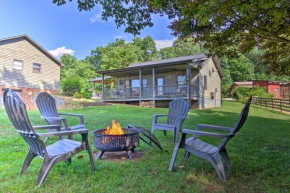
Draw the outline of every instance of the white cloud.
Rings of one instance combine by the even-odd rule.
[[[92,15],[94,16],[90,18],[91,23],[100,22],[102,22],[102,17],[101,13],[97,13],[99,14]]]
[[[171,47],[173,45],[173,41],[175,40],[154,40],[156,45],[157,50],[159,50],[166,47]]]
[[[114,36],[114,39],[123,39],[123,36],[121,35],[117,36]]]
[[[75,51],[71,49],[67,49],[64,45],[63,47],[60,47],[54,50],[51,50],[47,51],[49,52],[54,56],[58,58],[64,54],[68,54],[72,55],[76,52]]]

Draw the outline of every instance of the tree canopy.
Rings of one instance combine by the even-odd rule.
[[[204,42],[204,46],[209,52],[209,54],[216,54],[219,56],[226,56],[230,58],[239,57],[238,52],[245,53],[250,52],[253,48],[258,47],[264,51],[262,56],[268,71],[271,71],[277,74],[283,74],[290,75],[290,58],[289,54],[290,46],[290,8],[288,0],[243,1],[242,0],[224,1],[219,0],[195,1],[174,0],[170,1],[160,0],[84,0],[77,1],[79,10],[87,11],[93,9],[97,3],[103,6],[102,19],[106,20],[110,17],[114,17],[117,27],[125,26],[125,31],[137,35],[145,27],[153,25],[151,18],[153,14],[167,15],[171,22],[169,27],[175,36],[194,36],[196,42]],[[56,5],[64,5],[67,1],[65,0],[52,0]]]

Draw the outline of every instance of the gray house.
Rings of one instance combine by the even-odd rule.
[[[13,88],[22,99],[26,105],[28,109],[36,109],[35,100],[38,93],[44,91],[48,92],[52,94],[56,94],[59,92],[60,76],[60,67],[64,66],[58,59],[53,56],[46,50],[28,36],[26,35],[17,36],[0,39],[0,107],[3,107],[2,98],[2,93],[5,88]]]
[[[204,54],[198,54],[200,55],[187,56],[139,63],[133,64],[125,68],[102,71],[97,72],[102,75],[102,100],[105,102],[123,102],[142,105],[143,103],[153,105],[151,106],[167,107],[169,102],[176,98],[182,98],[188,100],[192,108],[197,108],[201,109],[221,106],[221,81],[224,77],[224,75],[220,65],[216,57],[208,57]],[[105,76],[109,76],[116,79],[117,84],[117,88],[105,87]]]

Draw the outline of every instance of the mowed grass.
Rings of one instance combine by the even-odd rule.
[[[121,163],[99,160],[95,160],[96,174],[91,171],[88,154],[84,151],[73,157],[72,164],[67,166],[64,161],[55,165],[40,188],[34,189],[42,159],[35,158],[24,175],[19,176],[22,163],[28,150],[27,144],[14,129],[9,120],[4,109],[0,109],[0,192],[7,192],[129,192],[286,192],[290,191],[290,116],[283,114],[262,109],[252,106],[247,121],[241,131],[226,145],[231,160],[232,170],[226,169],[227,182],[221,182],[214,168],[208,161],[192,156],[188,160],[183,159],[184,150],[179,150],[173,172],[168,171],[174,145],[171,132],[166,137],[160,130],[155,133],[164,149],[162,152],[155,148],[150,147],[140,141],[140,149],[146,154],[141,159],[134,161],[127,160]],[[167,109],[159,108],[146,108],[118,105],[110,106],[86,107],[82,109],[63,111],[84,114],[86,126],[89,131],[92,150],[97,151],[93,146],[92,130],[104,128],[114,119],[124,127],[131,124],[149,129],[151,128],[152,114],[166,114]],[[188,114],[189,120],[184,122],[183,128],[192,129],[199,123],[221,125],[233,127],[237,120],[243,104],[236,102],[223,102],[223,107],[203,110],[190,110]],[[29,111],[29,116],[33,125],[40,125],[45,124],[38,111]],[[221,139],[202,138],[213,144],[217,144]],[[69,124],[76,124],[78,119],[68,118]],[[80,155],[84,155],[84,159],[76,159]],[[49,139],[49,144],[57,139]],[[80,135],[74,138],[80,141]]]

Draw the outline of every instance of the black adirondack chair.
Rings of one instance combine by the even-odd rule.
[[[246,120],[248,116],[250,106],[252,98],[251,96],[246,103],[244,107],[234,128],[225,127],[221,126],[209,125],[198,124],[195,130],[196,131],[184,129],[182,131],[182,135],[179,142],[176,145],[174,149],[169,169],[171,171],[174,165],[175,161],[179,148],[182,148],[186,150],[185,154],[185,158],[188,158],[191,153],[199,157],[210,161],[216,170],[220,179],[223,181],[226,181],[226,175],[225,177],[224,167],[221,158],[221,156],[224,160],[229,170],[230,168],[230,160],[227,151],[225,147],[229,140],[235,136],[242,127]],[[199,139],[198,140],[198,136],[204,136],[222,138],[224,139],[219,143],[218,147],[209,144]],[[199,131],[203,128],[226,131],[230,132],[227,134],[221,134],[209,132]],[[186,139],[186,134],[193,134],[193,137]]]
[[[159,129],[164,131],[164,135],[166,135],[167,131],[172,131],[173,133],[173,139],[174,143],[177,141],[179,133],[180,130],[184,121],[184,120],[189,119],[186,117],[189,110],[189,104],[183,99],[179,99],[181,98],[177,99],[176,99],[169,103],[169,108],[168,113],[167,115],[163,115],[157,114],[153,115],[153,119],[152,123],[151,132],[153,135],[154,130]],[[164,124],[157,123],[157,118],[163,116],[167,116],[167,122],[168,123]]]
[[[36,101],[38,108],[41,113],[41,118],[45,119],[48,125],[59,125],[61,126],[61,130],[71,130],[85,128],[83,115],[79,114],[63,113],[58,113],[56,106],[55,99],[49,94],[45,92],[41,92],[37,97]],[[60,115],[69,116],[74,116],[79,117],[80,121],[79,125],[69,126],[65,117],[60,117]],[[68,136],[69,139],[72,139],[73,136]],[[47,139],[46,137],[45,141],[45,143]]]
[[[54,164],[69,159],[74,155],[81,151],[86,150],[88,151],[90,158],[91,167],[94,172],[95,170],[94,162],[88,138],[88,130],[83,128],[83,129],[74,130],[70,131],[61,131],[59,125],[32,126],[28,117],[25,104],[22,101],[13,90],[7,89],[4,93],[4,103],[7,114],[10,120],[14,126],[16,130],[22,136],[29,146],[29,150],[25,159],[22,166],[20,175],[24,173],[33,159],[37,156],[43,159],[41,167],[39,171],[38,178],[35,186],[40,186],[45,179]],[[56,142],[46,147],[44,143],[39,137],[59,137],[59,141]],[[76,134],[82,134],[82,142],[67,139],[63,139],[62,136],[67,135],[73,135]],[[34,131],[39,129],[55,129],[57,132],[41,133],[37,133]]]

